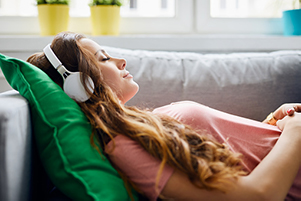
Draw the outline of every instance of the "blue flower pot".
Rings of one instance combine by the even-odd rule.
[[[295,35],[301,35],[301,9],[296,9],[294,10],[289,10],[283,11],[282,21],[283,25],[283,29],[284,35],[288,36]]]

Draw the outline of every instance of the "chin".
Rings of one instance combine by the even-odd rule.
[[[139,89],[139,86],[136,82],[135,85],[136,83],[136,89],[137,87],[136,91],[134,95],[136,95],[138,93]]]

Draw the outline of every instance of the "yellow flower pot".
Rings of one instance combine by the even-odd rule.
[[[95,6],[91,6],[90,8],[91,14],[92,30],[92,34],[95,35],[119,35],[120,15],[120,7],[118,6],[102,5],[99,5]]]
[[[40,28],[41,34],[42,36],[55,35],[60,32],[69,30],[68,29],[69,21],[69,7],[70,6],[66,5],[48,4],[44,4],[42,5],[38,5],[38,13]]]

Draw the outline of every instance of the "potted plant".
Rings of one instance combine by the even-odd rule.
[[[91,16],[92,30],[92,34],[95,35],[119,35],[120,13],[120,6],[122,5],[121,1],[117,0],[91,0],[93,1],[89,4],[90,6]]]
[[[38,14],[41,33],[41,35],[45,36],[50,35],[55,35],[60,32],[69,30],[68,29],[69,21],[69,0],[37,0]]]
[[[288,36],[293,35],[301,35],[301,0],[295,0],[294,4],[295,8],[295,9],[283,11],[282,21],[283,25],[283,29],[284,35]]]

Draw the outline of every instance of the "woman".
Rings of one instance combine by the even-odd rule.
[[[163,198],[210,200],[269,200],[300,199],[301,178],[297,176],[301,163],[300,151],[301,137],[300,133],[301,125],[301,104],[288,104],[282,106],[274,112],[278,127],[226,114],[193,102],[181,102],[158,108],[153,111],[146,111],[123,105],[137,93],[139,87],[133,80],[132,76],[125,69],[127,63],[124,59],[112,58],[96,43],[79,34],[71,33],[60,33],[54,39],[50,47],[68,71],[81,71],[84,87],[89,95],[89,100],[78,103],[87,116],[94,130],[93,134],[115,166],[137,190],[154,200],[159,196]],[[50,58],[44,53],[38,53],[29,57],[28,61],[45,71],[55,82],[63,88],[64,79],[50,62]],[[92,87],[87,80],[93,80],[93,91],[87,90]],[[243,128],[244,135],[237,135]],[[258,152],[257,147],[262,147]],[[252,142],[258,143],[253,146]]]

